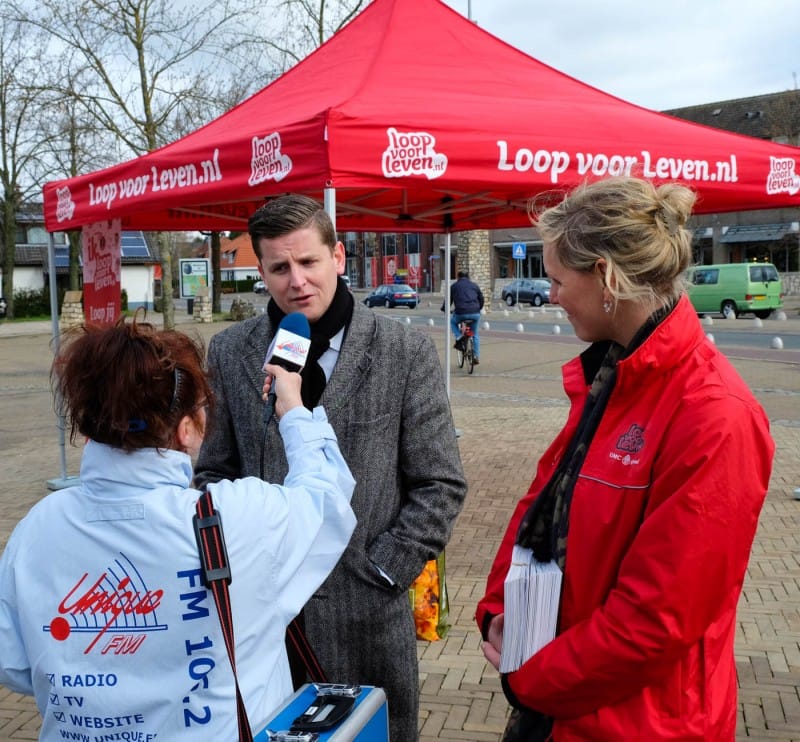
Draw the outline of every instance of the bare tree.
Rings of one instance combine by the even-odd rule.
[[[349,22],[365,7],[369,4],[370,0],[279,0],[277,16],[282,20],[283,26],[282,31],[273,39],[265,38],[264,42],[273,51],[274,63],[284,71],[306,56]]]
[[[40,85],[47,90],[50,101],[42,121],[42,129],[48,136],[45,151],[50,177],[73,177],[85,172],[113,164],[114,141],[110,133],[98,126],[95,119],[89,117],[84,106],[79,102],[87,74],[75,65],[65,64],[63,56],[57,64],[45,65],[45,70],[53,69],[54,78],[49,79],[46,75]],[[68,233],[69,245],[69,287],[73,290],[80,289],[80,261],[81,249],[80,232],[74,230]]]
[[[23,33],[23,28],[13,20],[0,14],[0,187],[2,191],[2,232],[0,240],[3,256],[2,294],[8,302],[7,315],[12,319],[14,315],[13,280],[16,252],[17,213],[24,202],[40,189],[42,181],[41,154],[46,142],[38,128],[40,100],[44,98],[44,92],[34,84],[38,73],[39,50],[35,38]]]
[[[250,25],[256,8],[254,0],[211,0],[177,3],[172,0],[87,0],[80,4],[72,0],[12,0],[10,7],[19,21],[46,32],[54,49],[64,50],[85,73],[91,74],[79,92],[71,87],[62,91],[80,107],[97,128],[114,136],[120,158],[149,152],[171,141],[200,119],[220,112],[218,106],[228,102],[218,100],[212,85],[208,85],[209,70],[220,71],[220,59],[235,66],[238,59],[235,53],[227,54],[229,48],[236,48],[237,34]],[[162,270],[164,327],[174,327],[174,304],[172,298],[172,240],[166,237],[158,241],[163,247],[160,256]]]

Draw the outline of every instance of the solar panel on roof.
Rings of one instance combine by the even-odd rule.
[[[140,231],[123,232],[121,236],[121,251],[122,257],[127,258],[139,257],[146,258],[151,256],[149,248],[142,232]]]

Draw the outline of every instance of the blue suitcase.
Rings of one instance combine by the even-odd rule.
[[[388,742],[388,709],[386,697],[383,689],[370,686],[350,686],[319,684],[305,684],[272,714],[266,723],[258,727],[259,731],[254,738],[254,742],[270,742],[270,740],[316,740],[320,742]],[[311,732],[307,731],[298,733],[293,737],[289,731],[295,721],[310,709],[318,717],[325,716],[329,709],[324,704],[315,704],[319,691],[326,693],[343,693],[347,696],[347,691],[336,691],[336,689],[354,688],[355,701],[346,716],[333,728]],[[270,737],[270,733],[288,733],[285,737]],[[308,726],[313,728],[313,720]]]

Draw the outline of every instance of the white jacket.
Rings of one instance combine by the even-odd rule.
[[[198,492],[191,488],[191,457],[176,451],[140,450],[130,454],[90,441],[83,452],[79,486],[52,493],[35,506],[15,529],[0,560],[0,682],[18,692],[34,695],[43,719],[41,740],[82,739],[93,742],[237,738],[234,682],[213,597],[200,583],[199,558],[192,523]],[[231,592],[238,676],[250,722],[256,726],[292,692],[284,641],[285,628],[337,563],[356,524],[349,502],[355,484],[321,407],[312,413],[297,407],[279,421],[290,469],[283,487],[249,478],[210,485],[216,510],[221,514],[232,573]]]

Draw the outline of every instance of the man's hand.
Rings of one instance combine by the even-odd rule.
[[[273,386],[276,397],[275,413],[279,418],[295,407],[302,406],[301,387],[302,380],[299,373],[291,372],[278,365],[267,364],[264,369],[267,373],[262,390],[262,398],[266,401],[268,395]]]
[[[504,614],[498,614],[492,618],[487,634],[487,641],[482,643],[482,649],[485,657],[492,666],[499,670],[500,658],[502,649],[504,618]]]

